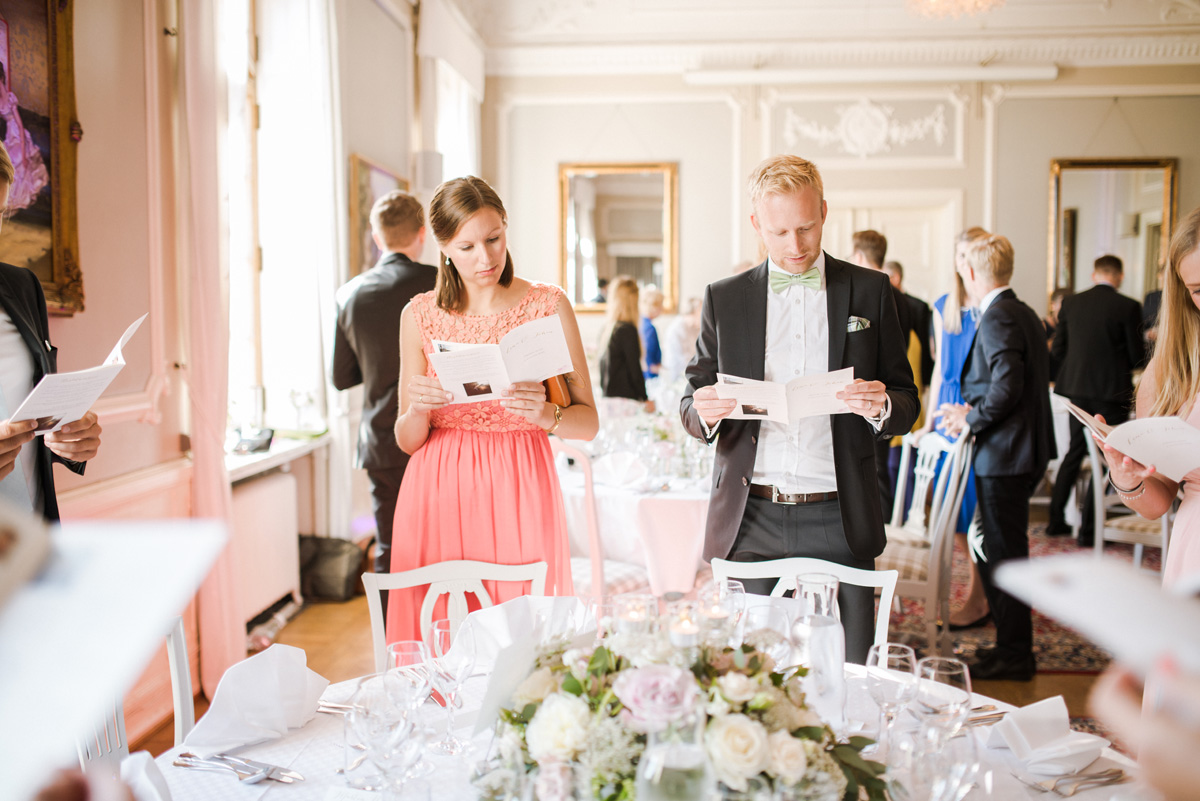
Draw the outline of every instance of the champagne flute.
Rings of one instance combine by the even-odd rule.
[[[880,708],[880,728],[877,742],[863,751],[864,756],[869,756],[876,761],[885,762],[891,745],[891,734],[897,714],[901,708],[912,700],[916,693],[915,654],[912,648],[906,645],[893,643],[871,644],[865,664],[870,695]]]
[[[475,663],[475,643],[472,637],[454,638],[453,621],[446,619],[433,621],[430,631],[430,675],[434,689],[443,697],[447,713],[445,736],[429,748],[438,753],[449,755],[459,754],[467,749],[469,744],[453,735],[453,719],[455,706],[459,704],[459,694],[462,684],[472,671]]]
[[[932,731],[939,742],[944,743],[956,734],[967,719],[971,705],[972,692],[968,666],[960,660],[951,658],[930,656],[918,661],[916,667],[917,684],[915,710],[923,725]]]

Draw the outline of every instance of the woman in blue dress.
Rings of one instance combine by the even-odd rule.
[[[944,404],[964,404],[961,389],[961,373],[973,344],[977,324],[976,309],[970,306],[960,274],[967,245],[976,237],[988,235],[984,228],[974,227],[963,231],[956,240],[954,286],[951,292],[941,296],[934,303],[933,321],[936,361],[930,388],[930,409],[937,410]],[[956,546],[965,549],[971,556],[967,600],[961,608],[951,611],[950,629],[957,630],[983,625],[989,618],[988,605],[974,560],[974,550],[967,545],[967,534],[974,522],[976,507],[974,474],[972,469],[965,491],[956,526]],[[930,414],[918,436],[934,430],[951,441],[956,440],[944,431],[940,415]]]

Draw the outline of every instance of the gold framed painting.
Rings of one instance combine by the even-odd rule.
[[[377,262],[382,254],[371,236],[370,211],[377,199],[390,192],[396,190],[408,191],[409,182],[391,170],[358,154],[352,154],[350,158],[350,214],[349,237],[350,243],[349,278],[371,269]]]
[[[76,117],[73,63],[72,4],[66,0],[3,0],[0,4],[0,135],[14,165],[15,177],[10,192],[0,249],[0,261],[31,269],[41,280],[50,313],[70,315],[84,309],[84,292],[79,262],[76,202],[77,146],[83,131]]]

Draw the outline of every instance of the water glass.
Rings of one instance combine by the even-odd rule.
[[[475,643],[472,637],[453,638],[453,622],[447,619],[435,620],[430,631],[430,675],[433,687],[443,698],[447,712],[445,736],[429,748],[437,753],[453,755],[467,750],[468,744],[453,735],[454,708],[460,704],[459,694],[462,684],[471,673],[475,664]]]
[[[844,728],[844,715],[846,696],[845,665],[845,636],[841,622],[833,617],[813,615],[803,618],[801,622],[807,630],[807,650],[809,671],[803,682],[806,696],[813,709],[839,735]]]
[[[359,769],[365,761],[371,761],[380,773],[371,789],[385,789],[398,787],[403,783],[408,772],[420,758],[423,747],[423,737],[417,736],[415,724],[406,714],[406,710],[395,702],[386,685],[385,674],[373,674],[359,680],[345,715],[344,729],[347,743],[345,754],[347,761],[343,769],[348,781],[362,775]],[[361,751],[360,755],[351,757],[351,751]]]
[[[968,666],[959,659],[930,656],[918,661],[916,667],[917,686],[914,707],[915,711],[923,726],[944,743],[958,732],[967,719],[971,706],[972,692]]]
[[[907,645],[892,643],[871,645],[866,660],[866,670],[870,695],[880,708],[880,725],[877,743],[863,750],[863,755],[881,763],[886,760],[890,743],[890,736],[898,712],[916,695],[915,656],[913,649]]]
[[[790,641],[790,622],[786,611],[778,607],[767,604],[757,604],[746,609],[745,622],[746,640],[751,641],[761,650],[772,658],[778,671],[795,666],[794,650]]]
[[[635,779],[636,797],[639,801],[679,801],[710,798],[714,788],[715,780],[704,743],[704,716],[692,708],[675,710],[667,715],[663,726],[647,734],[647,743],[639,762]]]
[[[934,730],[924,727],[899,735],[888,759],[885,778],[892,801],[962,801],[975,785],[981,771],[981,762],[974,736],[968,729],[944,741]]]
[[[831,617],[841,620],[837,601],[839,582],[834,575],[823,573],[807,573],[796,576],[796,591],[794,596],[801,604],[801,616],[813,615]]]

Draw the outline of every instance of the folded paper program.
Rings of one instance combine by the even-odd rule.
[[[265,651],[230,667],[220,680],[211,706],[184,741],[191,751],[206,756],[279,737],[311,720],[316,713],[319,698],[330,682],[306,667],[306,653],[301,649],[276,643]]]
[[[596,459],[593,466],[593,474],[596,482],[604,485],[616,487],[628,487],[640,485],[647,477],[649,472],[645,463],[637,454],[627,451],[618,451]]]
[[[1046,775],[1059,775],[1075,773],[1091,764],[1110,743],[1106,739],[1090,734],[1070,730],[1068,713],[1063,696],[1055,696],[1013,711],[993,727],[989,738],[988,747],[1008,747],[1027,772]]]

